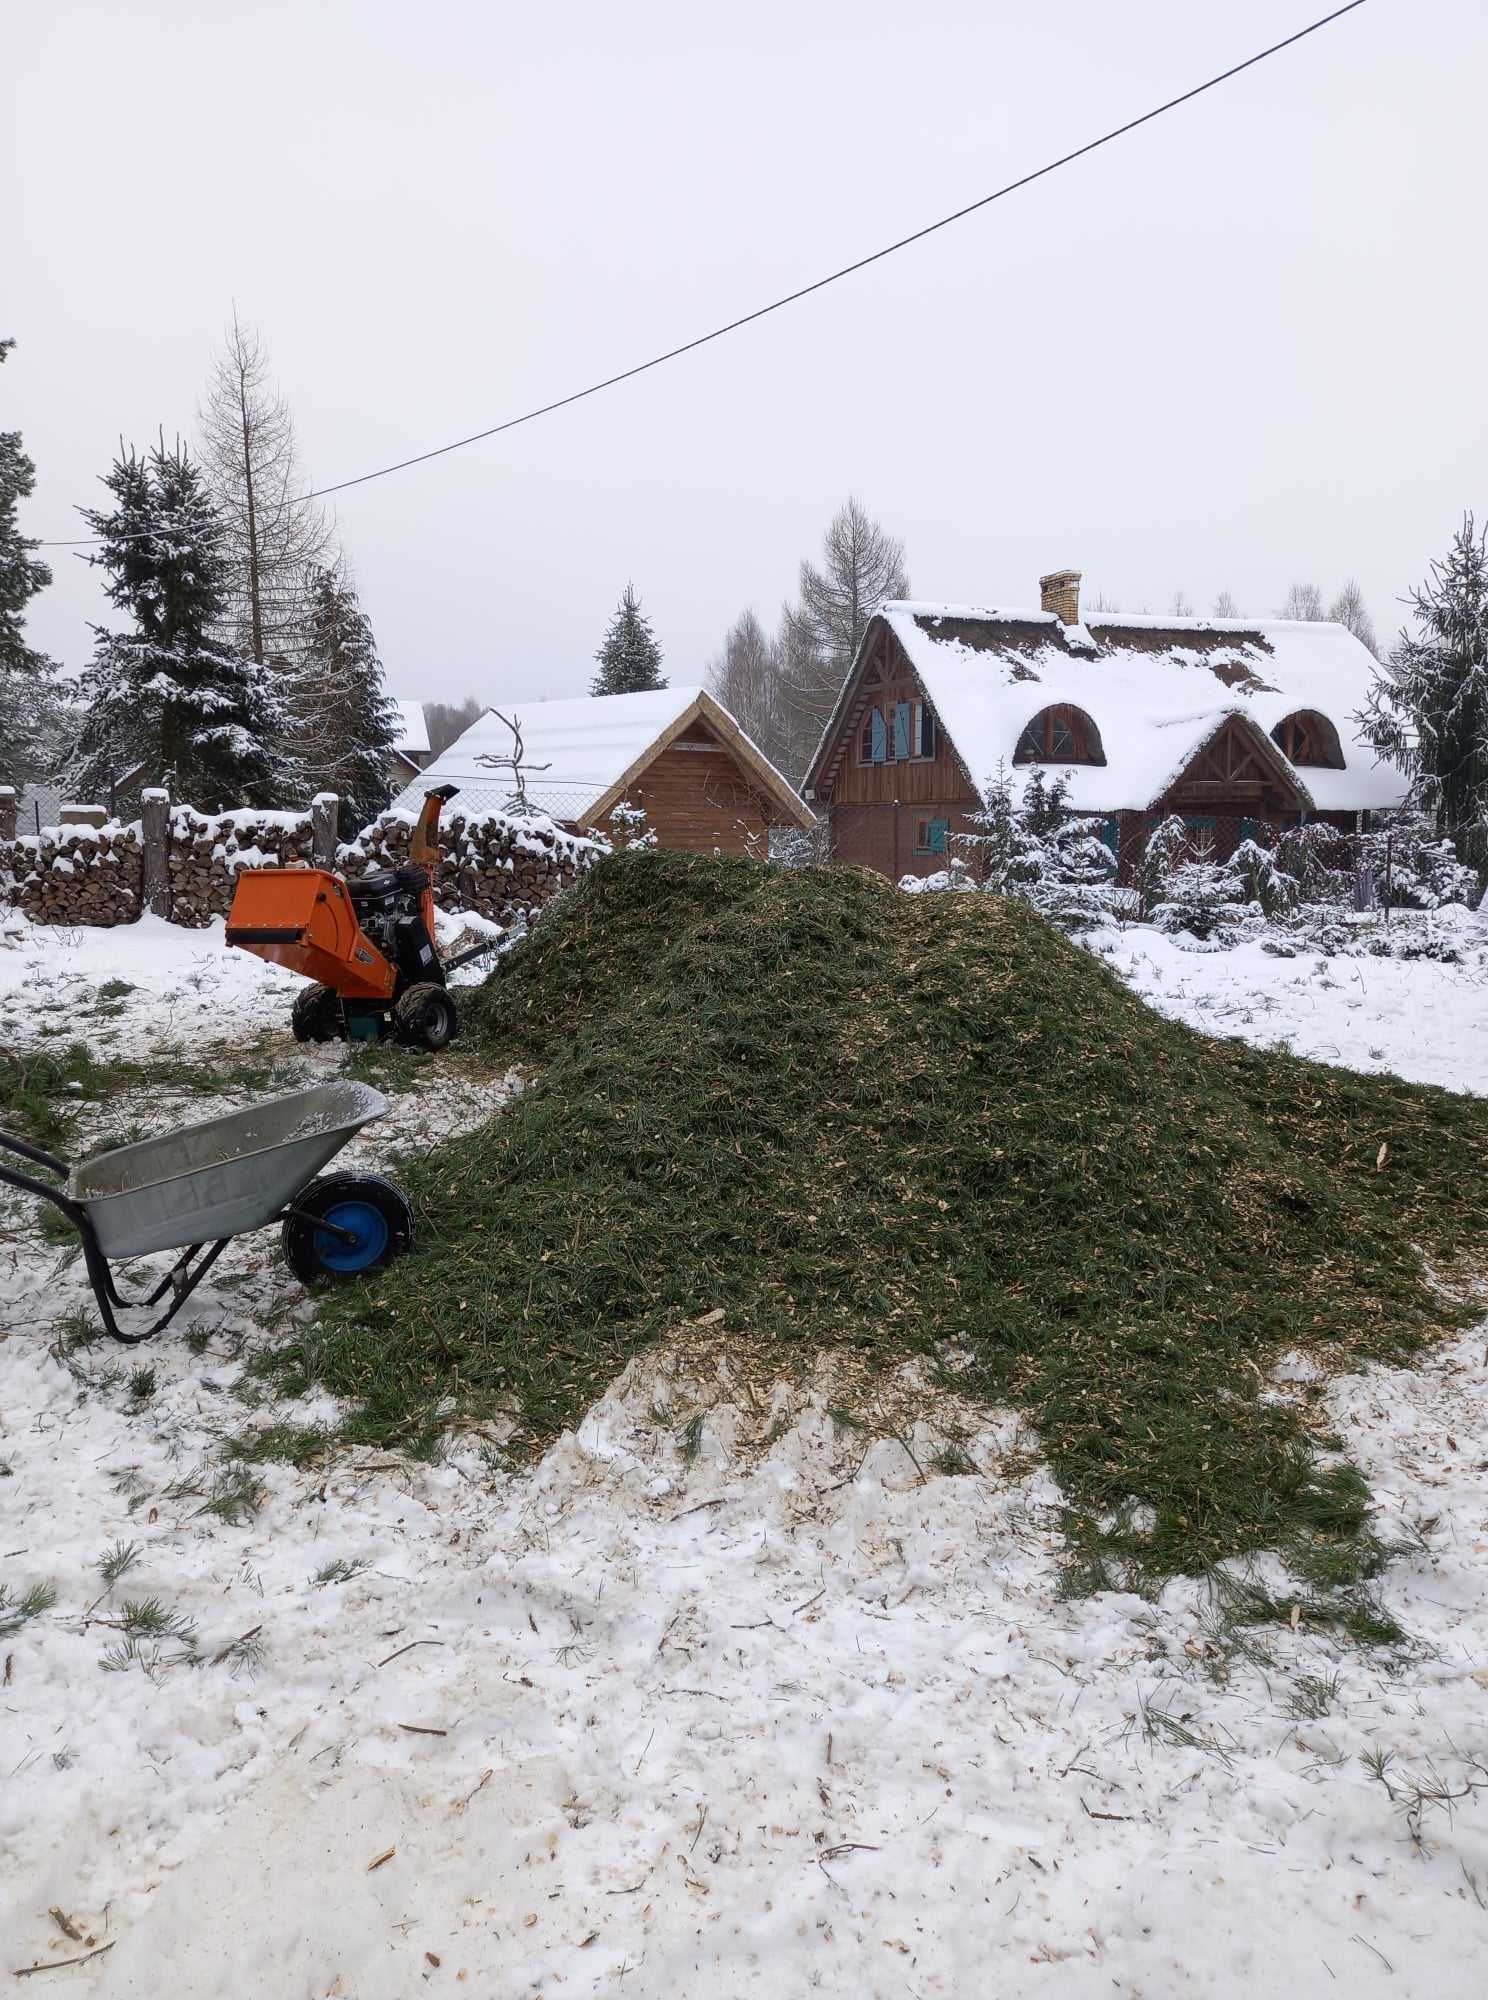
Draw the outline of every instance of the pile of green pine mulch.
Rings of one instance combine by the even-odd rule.
[[[1353,1581],[1379,1563],[1363,1481],[1309,1430],[1305,1410],[1266,1398],[1265,1374],[1280,1350],[1299,1345],[1335,1365],[1400,1356],[1471,1317],[1428,1283],[1421,1264],[1480,1266],[1488,1246],[1488,1103],[1208,1040],[1159,1016],[1023,906],[982,896],[907,896],[868,874],[662,854],[613,858],[564,898],[467,1007],[468,1029],[494,1058],[530,1066],[535,1083],[509,1110],[409,1167],[422,1232],[416,1253],[369,1284],[343,1290],[265,1364],[291,1390],[322,1384],[353,1406],[343,1436],[429,1449],[450,1413],[508,1413],[534,1448],[571,1423],[639,1348],[676,1323],[724,1307],[731,1337],[791,1357],[847,1342],[886,1370],[921,1355],[965,1393],[1026,1411],[1066,1495],[1077,1579],[1154,1579],[1252,1549],[1279,1548],[1313,1587]],[[304,1433],[276,1444],[304,1452],[321,1441]]]

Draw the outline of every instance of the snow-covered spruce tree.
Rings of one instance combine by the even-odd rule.
[[[1189,831],[1180,816],[1170,813],[1153,831],[1147,841],[1138,870],[1139,913],[1144,920],[1150,919],[1158,907],[1169,900],[1173,877],[1189,853]]]
[[[301,771],[304,796],[331,790],[340,794],[342,827],[347,836],[368,825],[386,806],[390,797],[389,758],[402,724],[398,708],[388,695],[371,625],[342,566],[315,569],[311,581],[307,652],[288,689],[289,727],[284,763]]]
[[[1396,812],[1377,816],[1373,828],[1357,840],[1360,857],[1372,873],[1378,902],[1396,908],[1432,910],[1454,903],[1472,906],[1479,900],[1479,872],[1460,860],[1453,841],[1438,832],[1433,814],[1408,806]]]
[[[1488,874],[1488,550],[1469,513],[1444,560],[1432,564],[1429,578],[1410,595],[1417,632],[1404,632],[1379,672],[1358,720],[1362,733],[1378,755],[1397,764],[1411,780],[1411,801],[1432,816],[1437,834],[1452,838],[1462,859]]]
[[[592,695],[609,695],[662,689],[668,684],[660,672],[662,653],[648,620],[643,613],[632,584],[628,583],[596,656],[600,669],[591,686]]]
[[[113,786],[165,784],[177,799],[205,810],[274,804],[277,772],[271,748],[283,721],[268,671],[211,636],[223,614],[218,522],[196,467],[179,440],[169,451],[162,440],[145,461],[124,447],[104,483],[114,500],[111,511],[79,510],[104,547],[91,560],[106,570],[108,600],[132,619],[133,630],[118,633],[94,626],[95,653],[79,684],[84,721],[73,754],[70,781],[88,797],[107,798]]]
[[[1216,861],[1214,835],[1207,827],[1193,835],[1188,858],[1181,860],[1169,878],[1166,899],[1157,905],[1152,915],[1158,928],[1169,933],[1186,932],[1203,941],[1211,940],[1223,923],[1237,915],[1247,899],[1243,880],[1234,863],[1221,864]]]
[[[1038,876],[1020,894],[1065,931],[1086,930],[1109,920],[1114,906],[1113,889],[1118,859],[1104,839],[1101,822],[1072,813],[1067,802],[1070,780],[1065,773],[1049,779],[1041,769],[1033,768],[1026,782],[1018,816],[1026,835],[1039,846],[1043,861]]]
[[[1011,782],[1003,765],[999,764],[996,774],[985,783],[981,809],[965,814],[966,830],[951,832],[948,842],[976,885],[994,894],[1015,894],[1037,882],[1044,872],[1045,858],[1041,841],[1029,833],[1013,801]]]
[[[24,620],[29,601],[52,582],[50,567],[33,554],[37,544],[19,534],[17,504],[30,496],[34,486],[34,463],[22,448],[20,432],[0,430],[0,782],[18,788],[44,773],[55,753],[61,706],[53,660],[24,641]],[[15,343],[0,339],[0,363],[4,362]]]

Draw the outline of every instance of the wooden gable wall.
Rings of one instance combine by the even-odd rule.
[[[935,749],[931,757],[863,764],[859,748],[868,711],[876,705],[890,719],[897,703],[925,701],[924,690],[898,639],[885,623],[878,621],[823,759],[817,784],[817,805],[830,811],[834,854],[839,860],[876,869],[896,879],[907,873],[927,874],[945,866],[949,856],[944,847],[929,851],[919,837],[929,824],[953,831],[965,827],[965,813],[980,809],[980,799],[963,774],[951,742],[935,718]]]
[[[628,788],[628,802],[644,808],[661,848],[711,854],[716,849],[728,855],[767,854],[769,828],[779,816],[757,782],[703,717],[698,717],[648,763]],[[603,831],[612,829],[608,817],[600,823]]]

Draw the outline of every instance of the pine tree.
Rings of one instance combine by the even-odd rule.
[[[1445,559],[1432,564],[1429,578],[1410,595],[1418,632],[1403,633],[1370,691],[1359,721],[1363,735],[1379,756],[1397,764],[1411,780],[1411,801],[1434,817],[1437,833],[1454,838],[1460,855],[1480,869],[1488,868],[1488,548],[1468,513]]]
[[[165,784],[179,800],[206,810],[274,803],[277,773],[270,746],[283,719],[267,670],[210,636],[222,617],[223,593],[218,522],[196,467],[179,441],[168,451],[162,440],[145,461],[124,447],[104,483],[114,500],[112,511],[80,510],[104,546],[91,560],[107,571],[106,595],[133,623],[133,631],[118,633],[94,626],[95,650],[80,687],[85,719],[74,750],[71,781],[92,796],[106,796],[115,785]]]
[[[644,616],[632,585],[628,583],[596,656],[600,669],[591,686],[593,696],[659,690],[668,684],[660,672],[662,654],[648,619]]]
[[[18,788],[43,772],[53,748],[60,708],[55,662],[24,642],[24,620],[28,602],[51,583],[51,568],[32,554],[37,544],[19,534],[17,504],[30,496],[34,486],[34,463],[22,450],[19,432],[0,432],[0,782]],[[15,343],[0,340],[0,364],[4,361]]]
[[[353,832],[369,824],[386,806],[390,798],[389,757],[402,723],[397,705],[388,695],[371,625],[344,570],[339,566],[317,568],[311,579],[307,653],[290,695],[291,736],[304,794],[335,790],[342,800],[342,827]]]

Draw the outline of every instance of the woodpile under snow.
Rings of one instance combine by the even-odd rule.
[[[308,814],[243,810],[214,816],[202,815],[188,807],[174,807],[171,813],[168,864],[171,894],[171,921],[187,927],[203,927],[215,916],[225,916],[229,909],[241,869],[311,863],[313,856],[312,821]]]
[[[145,907],[145,845],[141,822],[45,828],[39,836],[0,839],[0,907],[10,905],[36,923],[104,927],[134,922]],[[442,910],[472,910],[503,927],[532,916],[606,852],[602,844],[569,835],[545,817],[517,818],[494,814],[466,818],[456,815],[442,830],[443,860],[435,893]],[[311,814],[244,810],[210,816],[178,805],[169,810],[164,861],[170,894],[170,921],[197,929],[228,912],[239,873],[245,868],[311,864],[315,853]],[[415,819],[406,812],[390,811],[337,851],[336,866],[349,877],[406,864]]]
[[[441,829],[442,861],[434,898],[445,911],[469,910],[504,926],[535,913],[608,851],[596,842],[567,834],[544,816],[517,818],[499,814],[466,817],[455,813]],[[389,811],[338,851],[337,865],[348,877],[407,864],[415,818],[407,812]]]
[[[41,834],[0,843],[0,902],[6,901],[35,923],[106,927],[133,922],[141,913],[142,843],[140,825],[111,822],[97,828],[83,825],[44,829]]]

